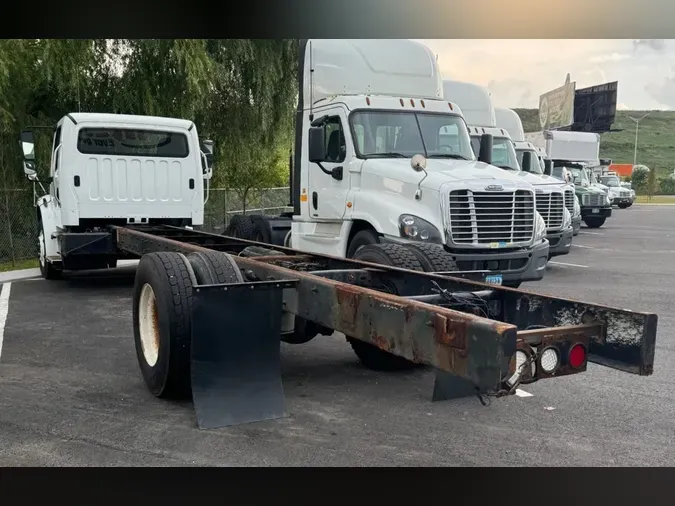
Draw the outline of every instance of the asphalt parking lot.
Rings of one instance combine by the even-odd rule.
[[[590,364],[588,373],[526,386],[520,396],[495,400],[486,408],[475,398],[430,403],[434,373],[424,370],[387,375],[363,369],[342,337],[320,338],[301,346],[282,345],[283,380],[289,416],[285,419],[207,431],[197,429],[192,403],[173,403],[154,398],[146,389],[137,366],[131,329],[131,289],[135,267],[124,267],[103,275],[83,274],[53,283],[38,279],[12,282],[3,286],[0,302],[0,324],[6,319],[0,338],[0,466],[164,466],[168,465],[279,466],[663,466],[675,464],[675,319],[672,313],[675,243],[675,206],[637,206],[617,211],[602,229],[582,229],[569,255],[553,259],[544,281],[522,286],[536,291],[659,314],[655,374],[642,378]]]

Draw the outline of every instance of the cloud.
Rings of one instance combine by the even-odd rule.
[[[638,51],[642,47],[650,48],[655,51],[662,51],[666,49],[666,44],[665,39],[637,39],[633,41],[634,51]]]
[[[516,79],[506,79],[502,80],[492,80],[488,82],[487,87],[490,90],[495,106],[502,107],[514,108],[531,106],[535,95],[532,90],[532,83],[524,80]]]
[[[645,89],[650,96],[660,104],[668,107],[669,108],[675,108],[675,74],[660,80],[648,83],[645,87]]]
[[[623,53],[619,53],[613,52],[615,53],[597,55],[590,58],[588,62],[597,64],[600,63],[614,63],[629,59],[633,56],[631,54]]]

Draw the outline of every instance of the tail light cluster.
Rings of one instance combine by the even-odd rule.
[[[515,357],[516,364],[515,373],[505,381],[511,388],[519,379],[522,384],[531,383],[540,379],[573,374],[584,371],[587,364],[588,355],[587,346],[584,342],[573,342],[563,341],[551,343],[540,343],[537,347],[521,340],[518,345]]]

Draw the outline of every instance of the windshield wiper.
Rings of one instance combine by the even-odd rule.
[[[455,159],[468,160],[468,158],[461,155],[455,154],[432,154],[434,155],[430,155],[426,158],[444,158]]]
[[[390,152],[386,153],[374,153],[366,155],[367,158],[410,158],[410,157],[401,153],[393,152]]]

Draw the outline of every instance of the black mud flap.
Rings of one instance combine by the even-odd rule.
[[[280,354],[280,337],[283,289],[295,286],[295,281],[274,281],[220,285],[196,286],[193,292],[192,354],[192,394],[199,427],[203,429],[215,428],[286,417],[285,400],[281,377]]]
[[[639,312],[521,292],[504,294],[504,316],[506,321],[523,329],[531,325],[542,325],[548,327],[559,327],[599,323],[603,325],[603,334],[590,340],[589,361],[625,372],[645,376],[653,374],[657,324],[658,318],[656,314]]]

